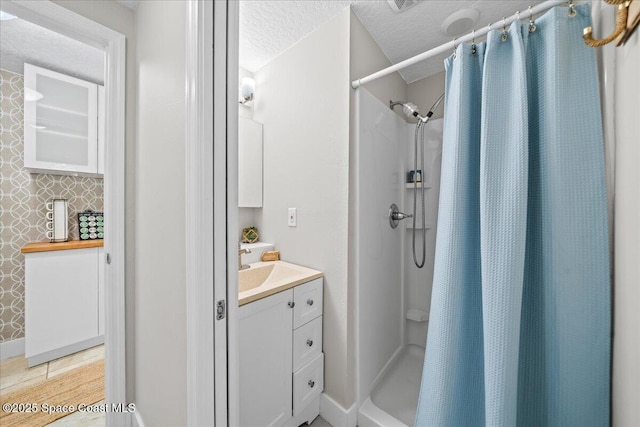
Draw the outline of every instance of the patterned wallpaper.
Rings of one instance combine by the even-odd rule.
[[[77,212],[89,209],[103,211],[103,179],[93,178],[29,173],[23,167],[23,76],[0,69],[0,282],[0,342],[7,341],[24,337],[24,257],[21,253],[21,249],[27,242],[46,241],[46,202],[53,198],[63,198],[69,200],[69,239],[78,239]]]

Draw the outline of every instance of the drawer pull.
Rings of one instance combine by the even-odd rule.
[[[295,302],[291,301],[289,301],[288,304],[289,307],[292,308],[295,306]]]
[[[313,380],[309,380],[308,384],[310,388],[313,388],[315,386],[315,382]]]
[[[314,302],[312,299],[308,299],[307,302],[308,305],[311,306],[315,303]]]
[[[306,344],[310,347],[314,346],[313,345],[313,340],[309,339],[306,342]]]

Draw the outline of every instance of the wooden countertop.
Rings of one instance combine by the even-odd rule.
[[[46,242],[35,242],[26,244],[21,250],[22,253],[28,253],[41,252],[65,250],[90,248],[99,247],[103,247],[103,239],[97,239],[95,240],[75,240],[64,242],[58,242],[54,243]]]

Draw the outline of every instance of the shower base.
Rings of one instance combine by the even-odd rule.
[[[386,371],[372,392],[370,396],[360,408],[358,416],[358,426],[363,427],[404,427],[413,426],[416,413],[423,370],[425,348],[415,345],[406,345],[398,354],[395,359],[388,367]]]

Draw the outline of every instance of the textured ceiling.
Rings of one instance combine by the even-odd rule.
[[[0,67],[23,75],[23,66],[25,62],[103,85],[104,77],[104,52],[100,50],[21,19],[14,19],[0,22]]]
[[[240,5],[239,28],[239,60],[240,66],[252,72],[256,71],[321,25],[350,5],[353,1],[345,0],[324,0],[320,1],[312,0],[282,0],[278,1],[266,0],[262,1],[248,0],[241,0]]]
[[[449,1],[425,0],[402,13],[395,13],[385,0],[293,0],[265,1],[245,0],[240,2],[240,65],[251,71],[257,70],[345,8],[351,5],[354,11],[390,61],[394,64],[452,40],[441,32],[441,24],[452,13],[463,8],[474,8],[481,13],[475,28],[480,28],[499,21],[517,10],[526,11],[527,6],[543,2],[539,0],[504,0],[500,1],[480,0]],[[406,68],[399,73],[409,83],[444,70],[443,61],[449,54],[445,54]]]

